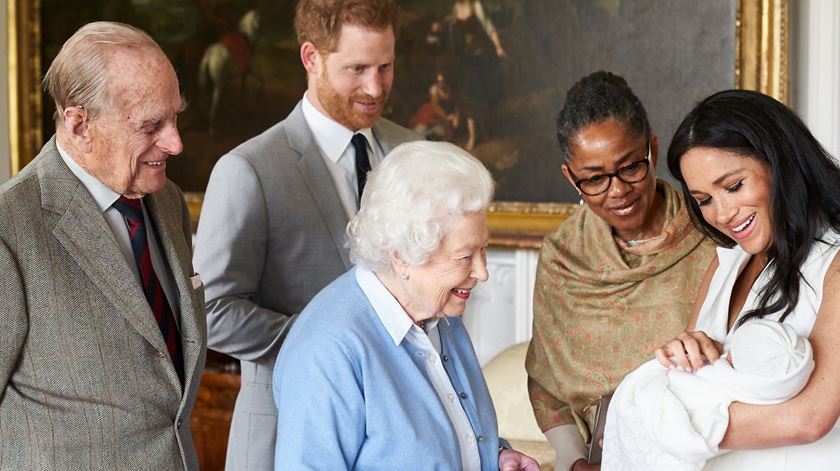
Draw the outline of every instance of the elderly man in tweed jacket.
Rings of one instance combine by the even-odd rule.
[[[206,327],[200,279],[192,275],[189,220],[182,194],[165,176],[166,159],[183,150],[175,119],[183,107],[175,72],[161,49],[147,34],[126,25],[102,22],[87,24],[66,42],[45,76],[45,86],[56,102],[56,134],[26,168],[0,188],[0,470],[196,470],[198,465],[188,420],[194,403],[206,351]]]

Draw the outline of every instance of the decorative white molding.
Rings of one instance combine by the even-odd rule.
[[[798,9],[795,13],[798,17],[793,25],[796,30],[794,38],[795,42],[796,67],[793,71],[794,105],[802,118],[816,137],[836,159],[840,159],[840,2],[833,0],[800,0],[792,4]]]
[[[529,249],[490,249],[487,254],[490,279],[485,283],[480,285],[474,290],[463,317],[465,325],[472,339],[480,364],[484,365],[504,349],[515,344],[527,341],[531,338],[532,324],[532,297],[537,256],[537,251]]]

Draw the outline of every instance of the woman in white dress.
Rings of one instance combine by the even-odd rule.
[[[721,246],[703,281],[687,331],[656,351],[656,357],[663,365],[694,372],[706,361],[715,362],[726,348],[734,329],[753,319],[763,318],[784,322],[811,340],[816,367],[807,385],[796,397],[777,405],[749,405],[735,401],[729,408],[729,424],[719,448],[733,450],[707,463],[706,470],[759,469],[763,471],[840,469],[840,350],[835,348],[840,330],[840,236],[840,169],[794,112],[776,100],[756,92],[732,90],[712,94],[689,113],[676,132],[668,153],[669,170],[681,184],[695,224]]]

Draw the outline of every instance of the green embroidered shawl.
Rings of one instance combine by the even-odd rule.
[[[696,292],[714,254],[714,244],[692,227],[682,195],[661,180],[656,189],[665,196],[666,220],[662,235],[649,243],[632,247],[616,242],[610,226],[585,206],[544,239],[539,258],[533,304],[534,315],[533,336],[526,359],[530,397],[537,421],[543,431],[561,425],[576,424],[586,442],[594,420],[594,407],[589,407],[601,396],[614,390],[626,374],[653,357],[653,350],[685,329]]]

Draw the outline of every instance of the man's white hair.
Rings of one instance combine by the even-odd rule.
[[[370,270],[382,272],[391,270],[390,254],[398,254],[402,260],[411,265],[418,265],[426,262],[455,221],[464,215],[485,211],[492,199],[494,183],[490,173],[480,161],[455,145],[447,143],[418,141],[400,145],[391,152],[378,167],[369,173],[361,204],[361,209],[348,225],[347,232],[351,260],[357,265]]]
[[[110,91],[108,83],[115,78],[109,75],[108,64],[117,52],[134,53],[146,50],[155,51],[165,56],[159,45],[146,33],[139,29],[129,25],[115,22],[99,21],[84,25],[66,41],[50,66],[42,82],[44,88],[54,100],[56,108],[54,117],[57,122],[61,120],[64,110],[71,105],[85,108],[92,118],[102,111],[112,109],[116,99]]]

